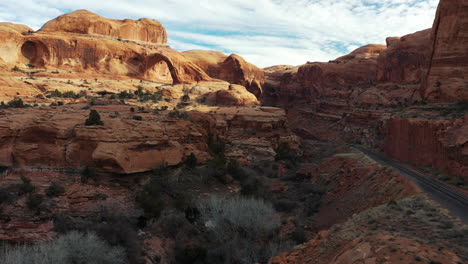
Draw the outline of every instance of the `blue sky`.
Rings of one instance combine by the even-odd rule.
[[[22,23],[37,29],[43,24],[59,15],[78,9],[87,9],[106,17],[119,19],[128,18],[136,19],[146,17],[159,20],[167,29],[169,37],[169,45],[180,51],[194,49],[217,50],[228,54],[235,53],[244,57],[249,61],[261,67],[281,64],[298,65],[310,61],[327,61],[348,53],[356,48],[370,43],[384,44],[387,36],[401,36],[431,27],[433,22],[438,0],[260,0],[201,0],[197,1],[177,0],[116,0],[110,1],[80,0],[0,0],[0,21]]]

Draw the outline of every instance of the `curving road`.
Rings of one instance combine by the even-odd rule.
[[[360,146],[353,145],[353,147],[357,149],[380,164],[393,168],[406,178],[414,183],[431,198],[449,210],[453,214],[461,218],[464,222],[468,224],[468,195],[447,184],[409,168],[402,163],[388,158],[382,155],[378,154]]]

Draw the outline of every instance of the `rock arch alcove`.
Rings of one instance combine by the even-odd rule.
[[[144,68],[143,73],[144,77],[150,79],[165,82],[165,83],[180,84],[181,82],[177,71],[170,59],[163,55],[159,54],[153,54],[146,59]]]
[[[46,59],[48,56],[48,52],[47,48],[42,42],[36,41],[25,41],[21,47],[21,53],[25,59],[26,63],[39,67],[41,67],[45,65]]]

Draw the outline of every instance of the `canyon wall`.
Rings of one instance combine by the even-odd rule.
[[[167,44],[167,33],[164,27],[158,21],[144,18],[137,21],[129,19],[122,20],[108,19],[86,10],[78,10],[71,13],[66,14],[48,22],[38,31],[43,32],[59,32],[74,33],[88,35],[99,35],[129,40],[144,42],[149,42],[157,44]]]
[[[358,49],[347,55],[327,63],[309,62],[298,67],[280,66],[268,68],[263,103],[284,106],[289,109],[288,116],[292,129],[303,137],[323,140],[361,143],[384,151],[390,156],[419,165],[432,166],[442,171],[461,176],[467,176],[466,166],[468,166],[466,147],[466,140],[458,139],[457,143],[448,139],[454,123],[467,122],[462,117],[468,111],[463,106],[468,99],[468,57],[468,43],[465,25],[468,17],[468,3],[462,0],[453,1],[441,0],[433,28],[398,37],[387,38],[387,45],[368,45]],[[457,134],[466,135],[468,127],[460,125]],[[416,126],[410,118],[421,118]],[[435,109],[426,103],[440,103]],[[439,131],[429,135],[430,131]]]
[[[431,51],[429,68],[423,84],[421,88],[421,92],[426,100],[433,102],[455,102],[461,100],[468,101],[468,29],[467,25],[468,21],[468,2],[465,0],[441,0],[437,12],[431,36]]]
[[[387,121],[384,149],[385,153],[392,157],[415,164],[434,167],[444,172],[455,175],[459,175],[468,179],[468,115],[456,119],[440,120],[435,120],[420,118],[392,118]]]
[[[265,74],[263,70],[248,62],[239,55],[234,54],[227,56],[220,52],[210,51],[191,50],[191,51],[182,52],[185,57],[208,73],[210,77],[227,81],[233,84],[237,84],[245,86],[249,91],[259,98],[262,96],[263,91],[262,87],[265,81]]]

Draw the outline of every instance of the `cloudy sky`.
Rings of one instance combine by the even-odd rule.
[[[196,1],[186,0],[115,0],[111,1],[97,0],[0,0],[0,21],[5,21],[26,24],[37,30],[47,21],[65,13],[79,9],[86,9],[107,17],[120,19],[127,18],[135,19],[145,17],[156,19],[163,23],[169,33],[169,45],[178,50],[202,49],[218,50],[228,54],[235,53],[244,57],[249,61],[261,67],[281,64],[298,65],[310,61],[327,61],[348,53],[359,46],[371,43],[384,44],[387,36],[400,36],[431,27],[435,16],[438,0],[200,0]]]

